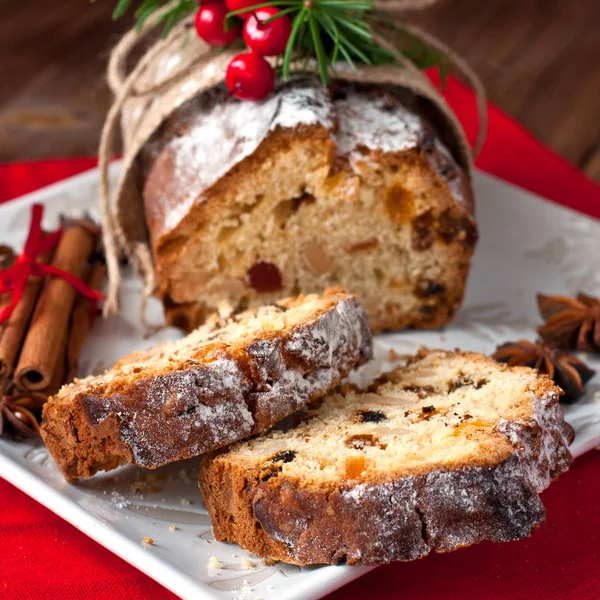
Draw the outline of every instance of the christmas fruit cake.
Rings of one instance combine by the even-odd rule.
[[[407,90],[387,85],[369,85],[337,81],[328,89],[304,80],[283,84],[263,102],[241,102],[228,97],[224,87],[216,87],[192,100],[172,115],[148,144],[141,159],[145,213],[156,267],[157,291],[164,303],[168,321],[185,329],[194,328],[224,300],[236,307],[260,305],[283,295],[319,292],[331,285],[343,285],[358,296],[375,331],[408,327],[431,328],[447,324],[461,303],[470,260],[477,237],[468,161],[458,149],[431,105]]]
[[[100,376],[92,376],[63,387],[43,408],[42,436],[57,465],[68,481],[88,477],[100,470],[109,470],[127,462],[150,468],[203,453],[265,430],[284,417],[327,392],[354,368],[369,359],[372,353],[372,340],[365,313],[355,297],[338,288],[326,291],[323,295],[301,296],[229,316],[212,316],[204,326],[182,339],[126,357]]]
[[[447,552],[485,540],[508,541],[524,538],[546,517],[539,493],[568,468],[572,459],[567,446],[572,440],[572,429],[564,422],[559,402],[560,389],[531,368],[502,365],[480,354],[426,350],[374,383],[366,392],[346,385],[308,410],[302,422],[289,431],[275,431],[235,445],[225,451],[204,457],[199,480],[217,539],[234,542],[261,556],[296,564],[374,564],[417,559],[432,551]]]

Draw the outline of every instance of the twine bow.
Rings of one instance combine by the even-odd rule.
[[[22,252],[16,259],[14,265],[0,272],[0,294],[12,293],[11,303],[0,311],[0,323],[6,322],[23,296],[29,277],[33,276],[42,277],[49,275],[60,277],[70,284],[75,290],[91,301],[94,308],[104,298],[103,294],[91,288],[84,282],[70,273],[51,265],[41,263],[36,260],[39,255],[53,250],[60,240],[63,230],[62,228],[47,234],[42,231],[41,225],[44,209],[43,205],[33,204],[31,212],[31,221],[28,236]]]

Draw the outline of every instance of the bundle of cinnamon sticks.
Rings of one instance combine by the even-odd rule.
[[[11,434],[21,436],[38,433],[38,421],[43,403],[65,383],[72,381],[77,372],[79,357],[86,337],[93,323],[95,308],[90,300],[79,294],[70,283],[60,277],[47,275],[43,278],[33,276],[29,277],[23,294],[7,321],[0,326],[0,435]],[[93,290],[101,290],[105,277],[105,267],[97,252],[100,231],[97,225],[87,220],[64,222],[61,236],[54,250],[37,257],[37,262],[51,265],[85,282]],[[0,308],[11,303],[10,293],[0,298]],[[5,253],[5,263],[11,260]]]

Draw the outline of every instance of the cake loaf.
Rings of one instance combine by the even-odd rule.
[[[182,339],[127,356],[100,376],[91,376],[64,387],[45,404],[43,412],[42,436],[57,465],[69,481],[88,477],[100,470],[109,470],[127,462],[150,468],[203,453],[265,430],[284,417],[328,391],[355,367],[371,357],[372,349],[371,335],[363,309],[353,296],[340,289],[331,289],[321,295],[301,296],[225,317],[213,316],[204,326]]]
[[[233,306],[255,306],[289,294],[319,292],[331,285],[342,285],[357,294],[375,331],[408,327],[433,328],[447,323],[461,304],[472,252],[477,238],[469,169],[434,108],[424,99],[398,87],[336,81],[329,89],[301,79],[280,85],[275,93],[260,103],[239,102],[218,86],[187,103],[170,117],[146,147],[141,162],[146,220],[153,250],[158,287],[169,322],[188,330],[200,324],[224,299]]]
[[[432,551],[447,552],[485,540],[507,541],[525,538],[546,517],[539,493],[569,467],[572,430],[564,421],[558,401],[561,391],[546,377],[529,368],[504,366],[479,354],[441,351],[423,352],[364,391],[346,385],[307,410],[302,422],[288,431],[275,431],[235,445],[218,455],[203,457],[199,481],[217,540],[233,541],[257,555],[296,564],[376,564],[417,559]]]

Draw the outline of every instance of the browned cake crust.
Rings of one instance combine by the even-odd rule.
[[[286,433],[273,433],[233,446],[231,450],[203,458],[199,480],[217,539],[235,542],[258,555],[296,564],[376,564],[417,559],[432,551],[447,552],[485,540],[510,541],[527,537],[546,517],[539,493],[568,468],[572,459],[568,449],[574,433],[564,421],[558,402],[560,389],[530,369],[505,367],[475,353],[456,354],[438,351],[420,354],[407,369],[392,371],[392,382],[378,382],[367,395],[350,390],[329,396],[319,407],[308,412],[308,420]],[[485,423],[486,407],[481,407],[482,385],[500,385],[504,382],[526,390],[524,397],[508,398],[496,422]],[[328,448],[320,460],[322,470],[301,469],[308,461],[305,448],[329,444],[346,421],[356,421],[356,415],[367,416],[364,423],[354,423],[351,450],[341,442],[337,450]],[[449,436],[450,445],[433,458],[437,442],[423,440],[421,448],[412,441],[403,459],[394,458],[403,438],[412,431],[431,430],[437,436]],[[432,370],[440,372],[441,394],[422,382]],[[336,461],[329,458],[336,452],[349,454],[338,461],[345,465],[347,475],[331,475]],[[399,402],[404,403],[395,422],[386,420]],[[454,374],[444,382],[446,368],[453,361]],[[456,379],[456,363],[464,374]],[[465,447],[478,439],[475,449]],[[423,450],[420,459],[410,458]],[[466,398],[475,394],[472,405]]]
[[[68,481],[88,477],[100,470],[109,470],[128,462],[151,468],[206,452],[264,430],[333,387],[355,367],[371,357],[372,341],[364,311],[353,296],[339,288],[328,290],[321,296],[301,296],[225,318],[214,317],[203,327],[183,339],[126,357],[102,375],[87,378],[62,388],[43,408],[42,436],[56,463]]]

